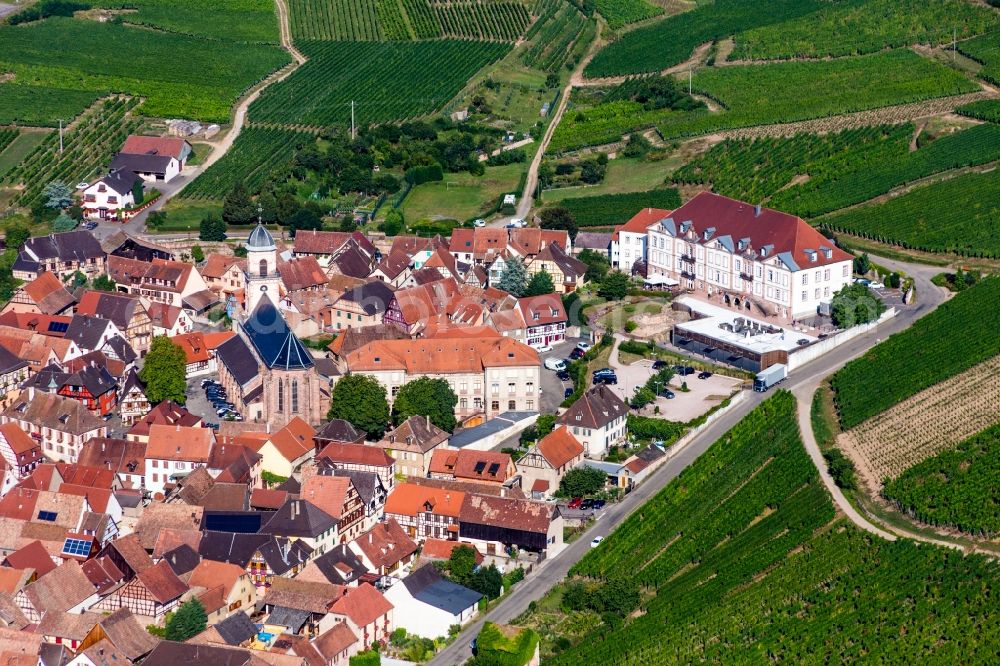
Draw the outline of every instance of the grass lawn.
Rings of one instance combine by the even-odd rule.
[[[422,184],[414,187],[403,202],[402,211],[408,223],[423,219],[451,218],[462,221],[473,218],[489,209],[501,194],[514,191],[517,187],[522,173],[527,167],[523,163],[496,167],[488,167],[484,176],[473,176],[467,172],[446,174],[443,181]]]
[[[645,191],[651,190],[662,186],[669,175],[673,173],[681,164],[681,159],[674,157],[651,162],[636,158],[621,158],[608,161],[607,173],[603,182],[592,186],[579,186],[546,190],[543,195],[544,202],[549,203],[566,199],[609,194]]]
[[[43,141],[48,134],[50,130],[24,130],[2,151],[0,151],[0,177],[21,162],[31,151]]]
[[[192,145],[192,152],[186,164],[194,166],[201,164],[211,153],[214,149],[214,144],[199,142],[194,142]]]
[[[179,199],[175,198],[166,203],[161,210],[167,214],[167,218],[165,224],[157,230],[161,232],[185,232],[190,230],[194,234],[198,233],[201,220],[209,214],[221,215],[222,207],[222,201]]]

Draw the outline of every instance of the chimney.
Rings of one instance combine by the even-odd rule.
[[[106,442],[102,441],[101,446],[101,451],[104,452],[106,448]]]
[[[368,540],[369,544],[372,544],[373,542],[373,536],[371,532],[369,532],[368,535]]]
[[[429,427],[431,424],[429,417],[429,413],[425,418],[426,418],[426,425]]]
[[[759,217],[761,213],[761,205],[757,204],[754,209],[755,213],[754,212],[755,217]]]

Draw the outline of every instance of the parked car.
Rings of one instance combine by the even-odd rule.
[[[603,375],[594,379],[594,383],[609,385],[617,385],[617,377],[614,375]]]
[[[659,370],[664,368],[669,365],[667,361],[661,359],[653,362],[652,368],[654,370]]]
[[[211,422],[204,422],[203,426],[214,430],[218,430],[220,426],[220,424],[219,423]]]
[[[593,499],[592,509],[599,510],[604,508],[606,504],[606,501],[602,499]]]
[[[698,379],[705,379],[710,378],[713,374],[712,372],[708,371],[703,371],[698,374]]]
[[[98,223],[94,221],[88,221],[81,225],[83,229],[90,231],[94,230],[98,227]]]
[[[593,500],[588,498],[589,499],[584,499],[580,506],[580,509],[587,510],[593,508]]]
[[[543,345],[535,348],[536,352],[540,353],[544,353],[551,352],[552,350],[552,346],[550,345]]]
[[[570,387],[566,387],[564,390],[564,398],[568,398],[574,393],[574,389],[571,385]]]
[[[544,360],[544,367],[550,370],[557,371],[564,371],[566,368],[566,364],[564,360],[556,358],[549,358]]]
[[[578,348],[574,348],[569,355],[569,359],[576,360],[584,356],[585,352]]]
[[[579,497],[573,497],[568,504],[568,508],[573,509],[579,509],[583,502],[583,498]]]
[[[660,394],[667,399],[671,399],[675,398],[675,394],[672,390],[666,389]]]
[[[615,371],[613,369],[605,367],[594,371],[593,374],[595,376],[602,374],[615,374]]]
[[[510,221],[510,226],[514,228],[522,228],[526,226],[525,220],[521,218],[515,218]]]
[[[212,385],[218,386],[218,382],[212,379],[203,379],[200,383],[201,388],[205,389]]]
[[[589,351],[592,347],[591,343],[585,342],[578,342],[576,348],[581,350],[585,352]]]
[[[604,538],[605,537],[598,536],[593,539],[590,543],[590,547],[593,548],[597,548],[602,542]]]
[[[686,376],[694,373],[695,369],[691,366],[675,365],[674,369],[676,373],[681,376]]]
[[[560,380],[565,381],[570,381],[571,377],[567,370],[557,371],[557,376]]]
[[[480,218],[474,220],[474,226],[478,228],[485,227],[486,223],[484,219]]]
[[[226,407],[221,407],[215,410],[218,417],[225,417],[226,415],[230,413],[230,409]]]

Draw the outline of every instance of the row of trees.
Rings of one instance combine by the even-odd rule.
[[[327,417],[346,420],[373,439],[381,439],[390,422],[397,426],[411,416],[427,416],[435,426],[452,433],[457,423],[453,412],[459,400],[445,379],[423,377],[407,383],[400,388],[390,410],[385,389],[375,378],[369,375],[348,375],[337,382],[331,395],[331,406]]]

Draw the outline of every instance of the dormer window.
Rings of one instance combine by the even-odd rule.
[[[823,253],[826,259],[832,259],[832,248],[827,248],[823,247],[825,248],[820,248]]]

